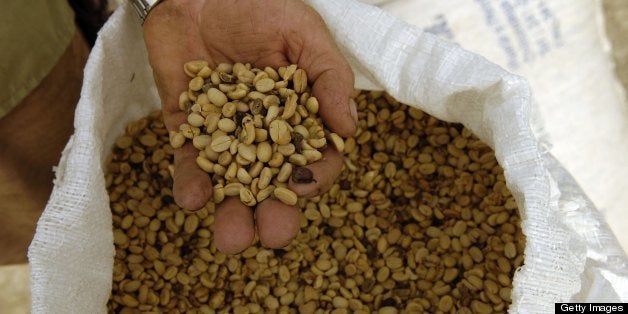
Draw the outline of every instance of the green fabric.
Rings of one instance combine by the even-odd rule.
[[[0,118],[22,101],[43,79],[52,69],[67,48],[76,30],[73,12],[66,0],[0,0]]]

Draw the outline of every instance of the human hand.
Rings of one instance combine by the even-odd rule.
[[[181,91],[187,90],[189,78],[183,73],[183,64],[192,60],[206,60],[213,69],[220,63],[247,62],[258,68],[269,66],[274,68],[295,64],[307,71],[313,94],[320,102],[320,115],[329,129],[344,137],[351,136],[356,130],[357,113],[355,103],[350,99],[353,89],[354,78],[351,69],[334,43],[323,21],[315,11],[299,0],[236,1],[214,0],[166,0],[151,11],[144,24],[144,34],[150,62],[161,100],[165,124],[169,130],[177,130],[180,124],[186,122],[186,114],[178,108],[178,99]],[[298,209],[270,198],[258,204],[254,213],[236,198],[227,198],[216,207],[214,229],[214,243],[219,250],[228,254],[235,254],[247,248],[254,240],[256,224],[261,242],[264,246],[274,248],[285,246],[295,237],[299,229],[300,217]],[[210,176],[196,165],[197,150],[189,143],[175,150],[174,197],[179,206],[193,210],[201,209],[211,198],[212,193]],[[311,197],[324,192],[331,187],[342,166],[342,157],[332,147],[323,151],[323,159],[307,167],[314,173],[315,182],[306,184],[289,183],[289,187],[300,196]]]

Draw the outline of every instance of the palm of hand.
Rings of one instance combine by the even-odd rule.
[[[353,88],[353,78],[351,70],[336,47],[317,13],[300,1],[282,0],[271,1],[167,0],[153,9],[144,26],[145,39],[149,54],[149,58],[162,102],[165,123],[169,130],[176,130],[180,124],[186,121],[186,114],[178,110],[178,94],[187,89],[188,77],[183,73],[182,64],[192,60],[207,60],[212,68],[222,62],[247,62],[258,68],[269,66],[276,68],[294,63],[307,70],[313,92],[321,104],[320,115],[331,129],[343,136],[350,136],[355,130],[355,104],[351,105],[349,101]],[[255,214],[237,199],[228,198],[215,209],[214,237],[217,248],[226,253],[237,253],[250,246],[255,234],[255,219],[262,244],[269,247],[286,246],[299,230],[299,211],[276,200],[269,199],[258,204]],[[188,144],[175,151],[174,195],[178,204],[184,208],[195,209],[202,208],[211,196],[211,179],[194,163],[198,152]],[[301,196],[312,196],[324,191],[330,187],[342,164],[342,159],[333,149],[326,149],[323,160],[308,166],[313,172],[317,183],[305,184],[290,183],[290,187]]]

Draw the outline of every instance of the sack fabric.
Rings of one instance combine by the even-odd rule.
[[[628,221],[628,169],[625,165],[625,157],[628,153],[628,105],[625,98],[625,91],[615,75],[608,40],[604,32],[604,19],[600,0],[467,1],[463,0],[436,1],[424,0],[380,0],[378,5],[387,12],[429,32],[453,41],[514,73],[525,77],[531,86],[533,97],[535,133],[545,139],[550,151],[573,176],[598,209],[602,212],[624,247],[624,251],[628,253],[628,233],[621,232]]]
[[[357,88],[384,89],[401,101],[421,109],[443,120],[462,123],[493,148],[521,212],[523,231],[527,237],[524,266],[515,274],[511,313],[547,313],[553,311],[554,302],[581,301],[628,301],[628,274],[626,257],[596,209],[563,168],[538,142],[531,127],[531,92],[525,80],[508,72],[480,56],[465,50],[450,41],[425,32],[375,7],[352,0],[309,0],[310,4],[320,13],[355,72]],[[125,3],[114,14],[102,30],[86,66],[84,84],[75,119],[75,132],[68,144],[56,172],[55,186],[48,204],[40,220],[30,249],[32,305],[32,313],[105,313],[111,286],[114,251],[111,214],[104,179],[104,162],[116,137],[123,132],[125,124],[159,108],[159,100],[148,63],[140,26],[131,6]]]

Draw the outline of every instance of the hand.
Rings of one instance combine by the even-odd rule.
[[[265,1],[245,0],[236,1],[214,0],[166,0],[151,11],[144,25],[144,34],[150,62],[162,103],[165,124],[169,130],[178,130],[179,124],[186,122],[186,114],[178,109],[178,95],[187,88],[189,78],[183,73],[183,64],[192,60],[207,60],[212,68],[222,62],[233,63],[237,62],[250,63],[257,68],[286,66],[293,63],[306,70],[314,94],[321,104],[320,115],[330,129],[342,136],[351,136],[356,130],[357,113],[355,103],[350,99],[353,89],[354,78],[351,69],[334,43],[323,21],[315,11],[299,0],[269,0]],[[255,233],[253,209],[245,207],[237,198],[228,198],[218,205],[215,212],[214,243],[219,250],[228,254],[235,254],[247,248],[252,243]],[[189,143],[175,150],[174,197],[179,206],[193,210],[202,208],[211,198],[211,179],[196,164],[197,150]],[[295,237],[299,229],[300,217],[298,209],[268,198],[256,206],[255,218],[260,240],[264,246],[274,248],[285,246]],[[290,180],[289,185],[299,196],[315,196],[329,189],[342,166],[342,157],[332,148],[323,151],[323,159],[307,167],[314,173],[315,183],[296,184]]]

